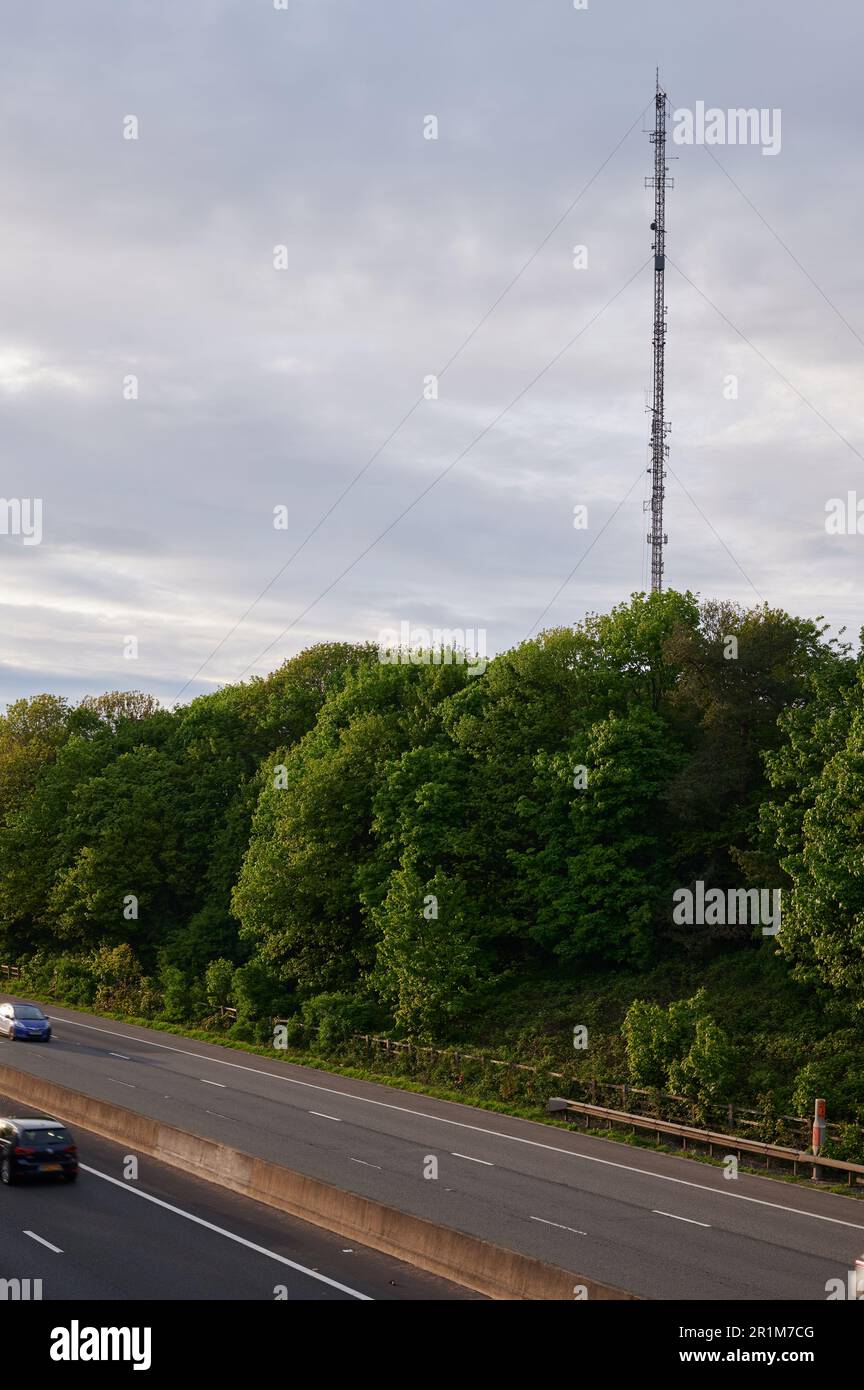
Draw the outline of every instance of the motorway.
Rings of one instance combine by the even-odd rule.
[[[127,1149],[74,1126],[81,1170],[76,1184],[44,1180],[0,1188],[0,1279],[41,1280],[41,1300],[180,1300],[359,1301],[476,1299],[481,1297],[379,1253],[348,1244],[344,1239],[144,1156],[139,1157],[137,1177],[128,1178]],[[32,1108],[0,1096],[0,1115],[32,1114]]]
[[[47,1005],[55,1033],[52,1045],[0,1042],[0,1062],[335,1184],[340,1187],[646,1297],[664,1299],[826,1300],[826,1281],[845,1277],[864,1248],[864,1203],[848,1198],[762,1177],[725,1178],[722,1163],[703,1164],[412,1093]],[[284,1218],[271,1211],[265,1219],[271,1225]]]

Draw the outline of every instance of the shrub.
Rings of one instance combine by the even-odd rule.
[[[337,1047],[348,1040],[353,1032],[367,1032],[380,1026],[381,1010],[373,1002],[342,993],[324,993],[305,1000],[301,1009],[302,1020],[315,1043],[326,1051]]]
[[[633,1003],[628,1011],[623,1024],[629,1073],[636,1086],[657,1087],[698,1101],[705,1104],[732,1098],[737,1070],[737,1055],[723,1030],[705,1013],[706,993],[701,989],[691,998],[673,1002],[665,1010],[661,1005],[640,1000]]]
[[[74,1007],[90,1008],[93,1004],[96,996],[97,983],[91,967],[86,960],[72,957],[61,957],[54,965],[50,988],[51,995]]]
[[[233,962],[221,957],[209,962],[205,970],[204,987],[207,1002],[213,1009],[217,1009],[231,1006],[233,999],[233,978],[236,970]]]
[[[796,1073],[793,1088],[793,1104],[796,1113],[806,1117],[812,1115],[814,1101],[816,1097],[825,1098],[828,1122],[834,1117],[856,1117],[864,1097],[864,1054],[858,1049],[810,1060]]]
[[[91,957],[91,966],[97,985],[95,1000],[96,1006],[111,1011],[135,1013],[137,1009],[142,981],[141,969],[132,949],[127,943],[111,948],[105,946],[98,948]]]
[[[232,990],[238,1021],[255,1022],[261,1020],[267,1021],[274,1016],[280,1016],[287,1008],[284,990],[262,961],[254,959],[235,970],[232,979]]]
[[[178,966],[163,964],[159,972],[159,983],[162,999],[160,1014],[167,1022],[182,1023],[191,1016],[190,1011],[189,984],[183,971]]]

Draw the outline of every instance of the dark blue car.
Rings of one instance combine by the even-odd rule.
[[[12,1040],[28,1040],[48,1042],[51,1040],[51,1022],[38,1006],[30,1004],[0,1004],[0,1034]]]
[[[77,1148],[69,1131],[61,1121],[45,1116],[32,1116],[23,1118],[0,1117],[0,1182],[8,1186],[23,1178],[56,1177],[67,1183],[75,1182],[78,1174]]]

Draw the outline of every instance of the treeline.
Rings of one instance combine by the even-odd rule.
[[[853,1021],[864,1000],[864,669],[845,642],[828,638],[824,625],[762,606],[751,610],[668,591],[640,596],[574,628],[551,630],[492,660],[482,676],[453,660],[383,663],[373,647],[326,643],[305,651],[265,679],[225,688],[167,712],[147,695],[114,693],[70,704],[48,693],[13,703],[0,723],[0,958],[27,966],[27,978],[68,1001],[179,1022],[201,1020],[228,1003],[238,1008],[238,1035],[263,1038],[272,1013],[341,1028],[377,1028],[446,1040],[463,1032],[524,981],[542,977],[577,982],[618,971],[649,973],[661,963],[686,960],[692,978],[717,957],[780,955],[791,977]],[[774,938],[751,926],[675,925],[672,893],[699,882],[723,889],[782,887],[782,929]],[[650,1081],[686,1076],[652,1061],[667,1023],[643,1010],[630,1013],[631,1071]],[[727,1045],[702,1028],[715,1063]]]

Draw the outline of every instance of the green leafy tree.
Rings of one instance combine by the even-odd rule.
[[[839,658],[832,667],[823,661],[812,672],[807,699],[791,706],[778,719],[784,742],[765,756],[773,796],[760,808],[763,839],[772,846],[791,887],[783,891],[781,929],[776,941],[799,980],[825,985],[860,1008],[864,1002],[864,873],[859,860],[864,821],[864,668]]]
[[[414,869],[406,865],[392,875],[386,899],[372,915],[380,934],[373,980],[382,997],[392,1005],[396,1023],[410,1033],[446,1036],[446,1027],[476,1000],[487,972],[488,950],[472,929],[473,904],[463,885],[440,870],[424,884]]]
[[[429,687],[438,686],[438,673],[428,674],[429,668],[378,664],[360,667],[324,707],[315,729],[295,747],[276,757],[261,771],[261,789],[248,850],[232,901],[245,939],[285,982],[294,981],[306,994],[346,989],[371,967],[374,959],[374,929],[362,905],[361,890],[377,852],[373,826],[373,804],[391,762],[402,756],[414,733],[428,718]]]
[[[737,1079],[738,1064],[736,1052],[725,1032],[707,1012],[706,991],[702,989],[691,998],[672,1002],[666,1009],[654,1002],[639,1000],[630,1006],[623,1024],[628,1066],[632,1081],[638,1086],[654,1087],[707,1104],[731,1099]]]
[[[61,698],[46,693],[30,699],[21,699],[11,704],[0,721],[0,824],[8,821],[9,817],[26,805],[41,772],[53,760],[68,737],[70,712],[67,702]]]
[[[205,991],[208,1004],[215,1009],[232,1006],[233,997],[233,978],[235,971],[235,966],[230,960],[223,958],[217,958],[208,964],[205,971]]]
[[[655,928],[671,903],[671,869],[665,858],[664,829],[670,818],[663,794],[679,762],[675,741],[666,722],[649,707],[635,705],[626,716],[613,716],[592,726],[584,738],[572,743],[569,755],[537,756],[532,796],[523,798],[520,808],[533,837],[531,847],[513,855],[519,870],[519,894],[534,909],[535,921],[529,930],[532,937],[564,960],[644,964],[652,951]]]

